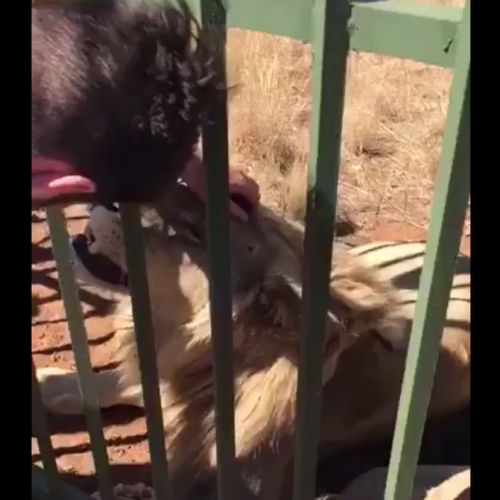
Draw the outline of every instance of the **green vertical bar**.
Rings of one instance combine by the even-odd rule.
[[[48,490],[52,500],[62,500],[61,487],[61,483],[58,472],[58,469],[54,454],[45,411],[36,374],[36,370],[32,358],[31,362],[32,380],[32,427],[37,438],[40,452],[44,468]]]
[[[432,387],[442,333],[462,231],[470,189],[470,1],[468,0],[464,12],[458,35],[457,55],[446,127],[432,210],[427,247],[404,376],[384,500],[408,500],[411,494],[422,434]]]
[[[218,500],[235,500],[235,482],[237,475],[235,460],[234,395],[234,376],[232,354],[232,324],[231,279],[229,237],[228,135],[227,94],[222,88],[214,98],[208,110],[205,122],[202,129],[203,149],[203,157],[206,164],[207,186],[207,216],[208,238],[212,342],[215,361],[214,373],[215,387],[217,462],[218,481]],[[215,0],[202,0],[199,5],[202,27],[205,33],[209,32],[215,53],[214,70],[221,82],[221,88],[226,83],[226,64],[225,60],[226,40],[226,4]]]
[[[294,500],[312,500],[314,495],[321,403],[321,384],[323,347],[327,305],[329,301],[329,280],[337,196],[337,185],[341,151],[341,140],[347,59],[349,44],[348,22],[350,15],[350,6],[348,0],[317,0],[314,5],[313,26],[312,113],[305,242],[305,261],[303,283],[303,314],[301,330],[297,412],[297,429],[294,465]]]
[[[122,204],[120,208],[126,252],[126,259],[134,322],[134,328],[140,369],[151,461],[153,485],[157,499],[166,500],[172,498],[168,477],[168,465],[166,455],[164,429],[160,395],[153,322],[151,314],[151,309],[141,228],[141,221],[139,209],[134,205]]]
[[[74,276],[71,250],[63,212],[59,207],[48,207],[46,211],[53,247],[53,252],[58,273],[60,287],[68,322],[71,341],[73,347],[78,376],[80,390],[87,422],[95,467],[100,492],[103,500],[110,500],[114,498],[106,445],[98,398],[93,386],[93,375],[79,295],[78,287]]]

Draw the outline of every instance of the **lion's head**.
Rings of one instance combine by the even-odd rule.
[[[251,345],[258,346],[263,333],[247,335],[247,331],[266,331],[265,336],[279,339],[278,347],[298,352],[297,335],[301,320],[303,235],[302,227],[274,214],[270,209],[260,205],[251,215],[248,223],[233,219],[230,223],[230,249],[232,298],[235,327],[234,348],[248,350]],[[209,291],[206,213],[205,204],[184,185],[180,184],[152,208],[143,209],[143,230],[150,295],[157,327],[173,332],[179,327],[209,322]],[[330,303],[326,325],[326,348],[347,344],[361,334],[371,332],[383,332],[383,338],[390,343],[398,343],[399,325],[393,313],[394,295],[392,287],[361,265],[358,259],[336,245],[330,280]],[[91,213],[91,222],[100,233],[112,233],[116,235],[119,230],[117,214],[112,215],[115,226],[106,230],[106,221],[92,219]],[[119,252],[115,251],[115,263],[121,263],[122,273],[126,277],[122,240],[118,237]],[[93,238],[91,226],[89,233]]]
[[[248,222],[230,220],[229,255],[230,260],[233,321],[233,353],[235,380],[236,453],[238,457],[247,456],[264,443],[276,444],[281,436],[292,434],[295,426],[295,405],[297,389],[302,292],[303,229],[276,215],[266,207],[260,206],[252,213]],[[180,455],[173,458],[175,466],[200,460],[203,453],[215,465],[215,442],[213,360],[211,341],[206,213],[204,203],[185,186],[179,185],[154,207],[143,210],[143,237],[156,343],[158,369],[164,385],[164,423],[173,449],[180,450]],[[333,378],[340,354],[361,336],[370,335],[382,338],[386,344],[396,344],[402,337],[396,303],[396,294],[391,285],[363,266],[358,259],[347,251],[338,248],[334,253],[330,281],[330,299],[325,325],[323,383]],[[204,439],[194,440],[190,422],[197,421],[196,429],[204,429]],[[122,246],[113,258],[125,274]],[[93,221],[100,233],[109,234],[110,229]],[[114,214],[114,233],[119,228],[119,218]],[[87,234],[91,239],[96,237],[91,227]]]

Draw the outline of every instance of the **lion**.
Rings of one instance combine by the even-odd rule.
[[[295,428],[302,288],[303,229],[260,205],[247,223],[231,220],[230,240],[233,313],[233,356],[235,380],[235,445],[237,462],[242,473],[247,469],[259,478],[259,487],[252,489],[241,481],[237,498],[288,499],[285,479],[293,459],[292,447]],[[143,231],[166,442],[172,479],[177,491],[186,491],[195,478],[213,477],[216,467],[213,366],[208,288],[205,210],[204,203],[181,184],[151,209],[143,210]],[[336,245],[333,256],[323,358],[323,399],[320,433],[320,455],[352,447],[393,431],[412,315],[408,290],[398,290],[387,271],[381,272],[373,254]],[[429,407],[429,416],[444,415],[468,405],[470,400],[470,316],[470,306],[464,302],[460,315],[467,321],[447,325],[444,330],[433,392]],[[117,369],[93,374],[101,408],[119,405],[144,406],[136,353],[130,297],[124,289],[118,296],[115,326],[120,344]],[[38,370],[44,404],[52,413],[81,414],[83,410],[76,372],[50,367]],[[418,288],[419,272],[412,274]]]

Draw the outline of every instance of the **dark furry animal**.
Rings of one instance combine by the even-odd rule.
[[[185,2],[178,2],[179,8],[164,2],[102,0],[71,1],[58,0],[32,5],[32,155],[60,160],[72,166],[77,174],[91,180],[96,185],[97,197],[100,201],[149,202],[169,183],[176,180],[192,153],[198,138],[201,114],[217,86],[208,45],[200,40],[199,27]]]

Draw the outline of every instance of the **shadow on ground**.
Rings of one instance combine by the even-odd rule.
[[[470,465],[470,409],[467,408],[446,419],[427,423],[422,442],[419,461],[419,465],[438,465],[461,466]],[[358,476],[375,468],[388,465],[391,448],[391,439],[331,455],[320,461],[317,471],[318,493],[339,493]],[[113,484],[151,483],[151,470],[149,464],[140,463],[110,464]],[[105,426],[126,424],[142,416],[141,410],[124,407],[117,407],[102,412]],[[71,418],[51,417],[49,423],[51,434],[70,433],[85,431],[86,427],[84,418]],[[66,472],[61,475],[68,483],[88,493],[93,493],[97,488],[95,474],[76,474],[72,472]],[[133,435],[106,439],[108,446],[132,445],[147,441],[146,432]],[[56,458],[67,454],[87,453],[90,449],[90,445],[86,443],[73,446],[58,447],[55,451]],[[40,455],[32,455],[32,462],[40,460]]]
[[[44,297],[40,297],[32,294],[32,316],[36,316],[39,312],[41,306],[61,300],[59,285],[57,278],[53,275],[56,273],[56,267],[50,247],[44,246],[46,239],[38,243],[32,243],[32,286],[39,285],[51,291],[50,295]],[[85,289],[80,288],[79,292],[81,301],[90,306],[92,310],[89,316],[96,316],[101,317],[105,316],[109,313],[112,306],[112,301]]]

